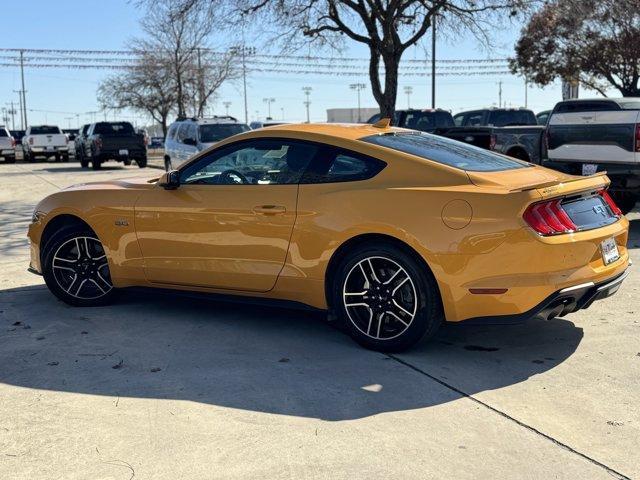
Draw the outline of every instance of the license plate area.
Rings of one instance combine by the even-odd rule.
[[[585,176],[593,175],[593,174],[597,173],[597,169],[598,165],[596,164],[583,164],[582,167],[582,175]]]
[[[601,242],[601,249],[603,261],[606,266],[614,262],[620,258],[620,255],[614,238],[610,238]]]
[[[127,156],[129,153],[128,149],[120,149],[119,151],[119,155],[123,156]]]

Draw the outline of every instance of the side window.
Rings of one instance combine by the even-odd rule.
[[[462,114],[457,114],[453,117],[454,123],[457,126],[461,126],[463,125],[464,117],[466,115]]]
[[[171,125],[167,133],[167,139],[175,140],[175,135],[179,126],[179,124],[175,124],[175,123]]]
[[[189,138],[195,140],[197,140],[197,125],[193,123],[190,123],[185,138]]]
[[[470,112],[466,114],[464,120],[462,124],[464,126],[482,126],[483,114],[482,110],[477,112]]]
[[[187,132],[189,128],[189,124],[187,123],[182,123],[179,127],[176,137],[176,141],[180,143],[183,143],[184,139],[187,138]]]
[[[356,181],[365,180],[373,177],[379,173],[387,164],[382,161],[353,152],[345,151],[336,148],[326,147],[314,160],[300,182],[306,184],[329,183]]]
[[[308,143],[286,140],[273,140],[252,140],[235,144],[212,152],[194,164],[190,165],[181,174],[181,183],[187,184],[222,185],[240,185],[297,184],[310,162],[317,154],[319,147]]]

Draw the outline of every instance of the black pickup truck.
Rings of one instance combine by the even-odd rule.
[[[89,126],[83,146],[83,154],[80,158],[81,166],[86,168],[90,162],[94,170],[101,168],[102,163],[109,160],[116,160],[130,166],[133,160],[141,169],[147,166],[147,151],[144,136],[135,132],[134,127],[128,122],[97,122]]]
[[[454,117],[448,111],[440,109],[414,110],[400,110],[395,112],[392,124],[400,127],[413,129],[435,134],[477,146],[481,148],[491,150],[533,163],[540,164],[542,159],[542,140],[545,127],[537,125],[536,117],[532,111],[527,109],[491,108],[458,113]],[[370,119],[367,123],[374,123],[381,118],[378,114]]]

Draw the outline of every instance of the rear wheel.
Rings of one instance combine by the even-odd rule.
[[[440,295],[433,276],[408,253],[392,244],[378,243],[360,248],[347,256],[338,268],[333,288],[332,307],[343,322],[352,338],[361,345],[369,349],[386,352],[397,352],[410,348],[422,339],[432,337],[442,323],[443,319]]]
[[[81,157],[80,158],[80,164],[82,168],[87,168],[89,164],[88,160],[83,156]]]
[[[107,258],[102,244],[93,232],[87,229],[79,227],[72,227],[61,230],[46,244],[43,265],[43,275],[48,288],[61,300],[71,305],[78,306],[93,306],[104,305],[110,302],[114,294]]]
[[[15,163],[16,159],[15,160],[15,156],[10,156],[12,157],[5,157],[4,161],[6,162],[4,163]]]
[[[136,162],[139,168],[145,168],[147,165],[147,158],[145,155],[144,157],[137,159]]]
[[[99,170],[101,167],[101,159],[98,157],[93,157],[91,160],[92,169],[95,170]]]

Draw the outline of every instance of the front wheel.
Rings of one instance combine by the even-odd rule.
[[[92,169],[94,170],[98,170],[101,169],[101,159],[98,157],[93,157],[91,160]]]
[[[380,243],[364,246],[347,256],[338,268],[333,288],[332,308],[343,322],[351,337],[365,348],[385,352],[396,352],[408,349],[423,339],[432,337],[443,321],[443,316],[440,296],[435,280],[430,272],[403,249],[387,243]]]
[[[43,275],[46,283],[51,292],[64,302],[74,306],[92,306],[105,305],[112,300],[114,290],[110,275],[108,263],[105,251],[101,243],[94,233],[89,230],[78,228],[70,228],[59,231],[45,246],[45,252],[43,266]]]

